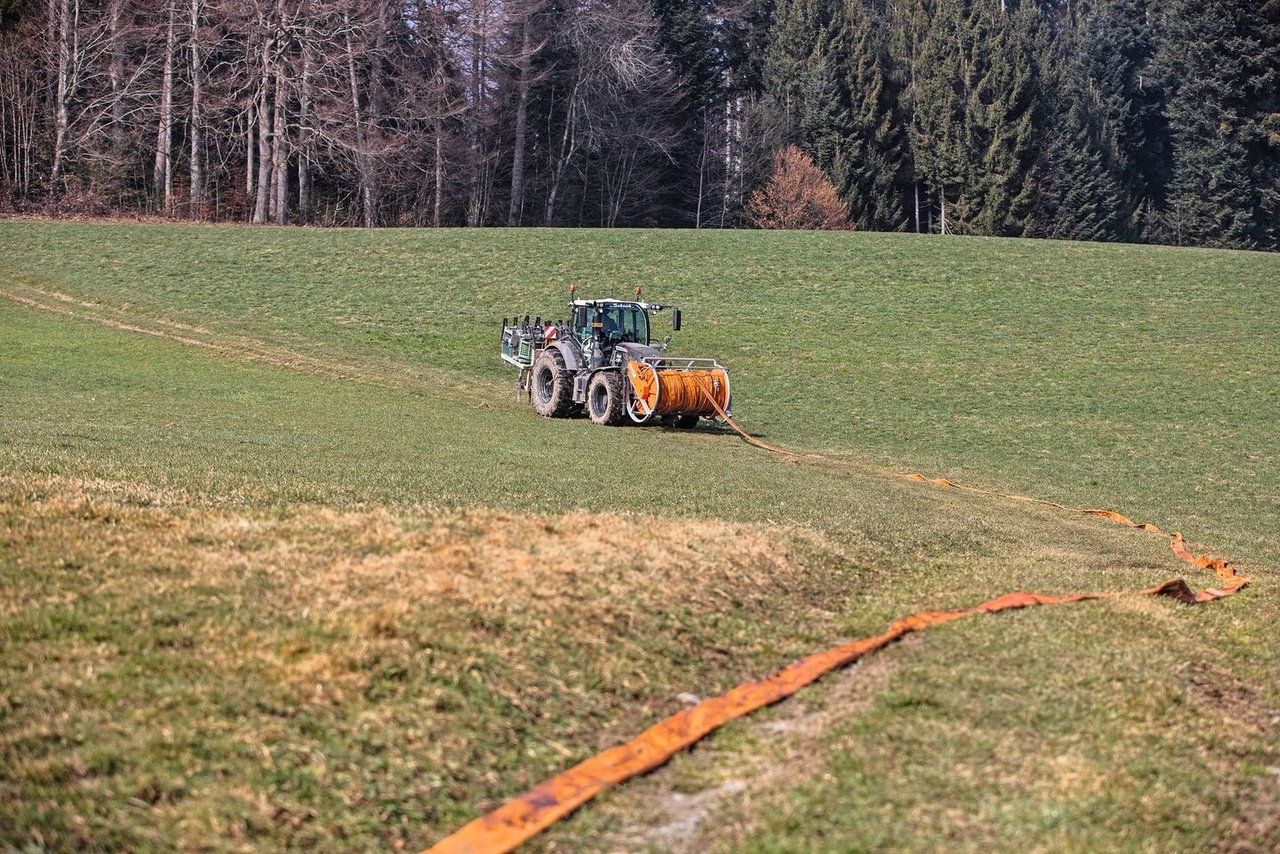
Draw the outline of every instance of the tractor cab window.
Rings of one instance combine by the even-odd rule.
[[[644,344],[649,344],[649,327],[647,314],[640,307],[631,305],[606,307],[603,312],[603,333],[606,340],[633,342]]]

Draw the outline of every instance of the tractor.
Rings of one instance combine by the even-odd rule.
[[[576,288],[570,288],[570,322],[525,318],[502,319],[501,359],[519,369],[516,393],[530,400],[538,414],[554,418],[572,417],[584,411],[595,424],[614,426],[653,423],[687,429],[698,425],[699,419],[731,416],[731,389],[727,370],[712,358],[674,358],[666,354],[671,336],[652,342],[650,318],[670,309],[672,332],[681,330],[681,312],[677,306],[643,302],[638,287],[635,300],[601,299],[574,299]]]

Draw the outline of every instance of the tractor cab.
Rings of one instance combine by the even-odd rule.
[[[592,300],[572,299],[569,303],[571,314],[567,323],[562,320],[544,322],[541,316],[533,318],[526,314],[522,321],[518,316],[511,321],[503,318],[501,358],[525,372],[529,369],[540,352],[553,344],[564,350],[563,357],[575,366],[585,366],[592,370],[619,364],[628,358],[655,357],[666,348],[669,338],[654,344],[651,338],[650,315],[670,309],[672,331],[681,329],[681,309],[671,305],[608,298]]]
[[[649,320],[645,305],[639,303],[610,300],[587,301],[578,300],[571,304],[575,310],[573,317],[573,335],[582,340],[590,340],[598,329],[603,342],[610,345],[625,342],[649,345]]]
[[[581,351],[584,362],[594,368],[624,360],[626,356],[655,355],[665,347],[665,341],[654,347],[651,342],[650,315],[671,308],[673,330],[678,330],[680,325],[680,309],[661,304],[611,299],[587,300],[575,300],[569,303],[573,310],[571,332]]]

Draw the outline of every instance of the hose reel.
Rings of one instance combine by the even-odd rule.
[[[642,423],[654,417],[682,415],[713,417],[718,411],[730,412],[731,388],[727,370],[712,359],[690,359],[677,362],[631,360],[627,365],[627,376],[629,381],[628,412],[634,422]]]

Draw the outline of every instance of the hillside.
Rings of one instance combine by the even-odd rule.
[[[1280,835],[1275,683],[1280,472],[1273,454],[1280,417],[1280,260],[1257,253],[873,234],[499,231],[359,231],[1,222],[0,227],[0,602],[0,840],[17,847],[421,848],[480,811],[680,707],[677,693],[712,694],[915,609],[966,606],[1014,588],[1049,593],[1145,586],[1190,572],[1159,539],[1060,511],[925,486],[900,476],[910,470],[1151,520],[1232,561],[1256,581],[1242,596],[1201,608],[1130,599],[1006,615],[935,629],[720,734],[660,772],[608,794],[543,841],[570,850],[715,843],[724,848],[1149,847],[1270,847]],[[766,440],[823,456],[795,461],[768,455],[722,430],[600,429],[583,420],[545,421],[515,399],[511,373],[496,359],[498,320],[516,313],[555,315],[571,281],[586,295],[645,294],[685,309],[676,353],[717,356],[732,369],[738,419]]]

